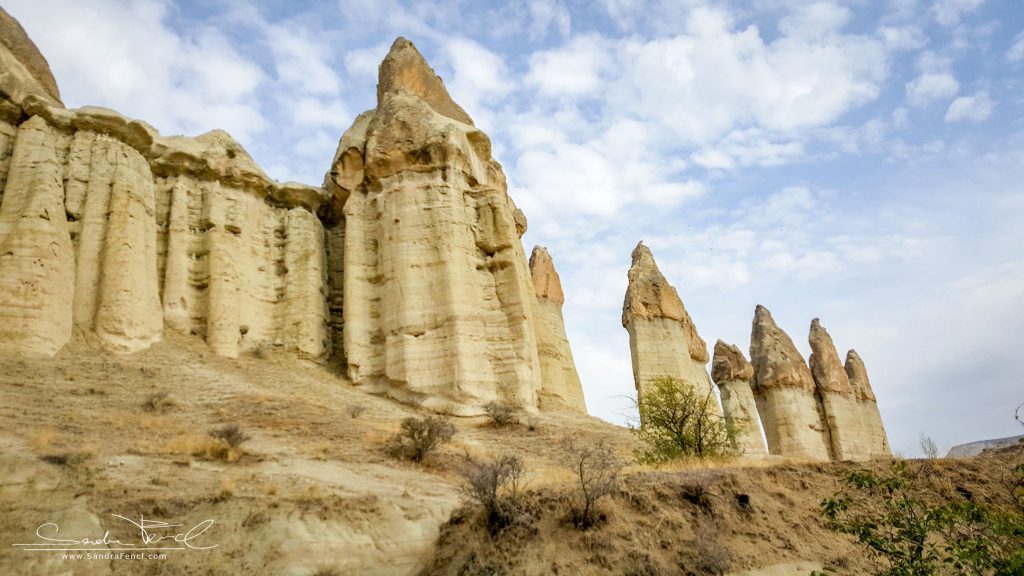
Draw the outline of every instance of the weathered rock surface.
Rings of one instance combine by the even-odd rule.
[[[622,323],[629,333],[634,380],[638,393],[642,396],[644,386],[650,379],[661,376],[671,376],[689,384],[700,394],[712,392],[712,383],[706,367],[708,356],[705,342],[701,338],[674,287],[670,285],[658,268],[650,250],[641,241],[632,252],[632,264],[628,274],[628,285],[623,306]]]
[[[786,456],[822,460],[829,460],[831,455],[831,443],[811,372],[790,337],[777,326],[768,310],[759,304],[756,309],[752,329],[750,353],[755,383],[754,394],[770,453]]]
[[[564,297],[560,280],[552,259],[545,247],[535,246],[528,262],[536,299],[536,308],[534,314],[539,358],[542,378],[541,396],[542,404],[550,401],[557,402],[583,413],[586,409],[582,388],[566,333],[562,312]]]
[[[399,38],[380,67],[377,109],[360,116],[342,138],[326,185],[333,196],[333,212],[344,214],[343,230],[329,230],[328,237],[343,238],[343,256],[339,262],[333,250],[328,271],[333,292],[341,279],[343,308],[341,324],[347,372],[354,383],[404,399],[415,399],[432,408],[464,414],[478,413],[487,402],[496,401],[535,410],[542,377],[534,327],[535,299],[514,213],[501,168],[491,156],[489,139],[450,98],[442,83],[409,41]]]
[[[820,323],[819,319],[815,318],[810,325],[809,340],[812,351],[808,361],[822,404],[831,443],[832,458],[838,460],[863,460],[870,457],[868,424],[864,420],[862,411],[830,335]]]
[[[0,6],[0,88],[7,98],[19,103],[30,94],[48,99],[52,104],[62,106],[59,90],[46,60],[18,22]]]
[[[891,457],[891,449],[874,393],[871,387],[863,361],[855,350],[848,350],[844,368],[859,405],[860,417],[866,439],[868,457]]]
[[[754,375],[753,368],[738,347],[719,340],[715,344],[712,365],[712,378],[719,389],[722,407],[727,424],[736,432],[737,445],[745,455],[758,455],[767,453],[761,430],[759,417],[751,386]]]
[[[164,137],[147,124],[99,107],[64,110],[47,64],[14,20],[3,12],[0,21],[0,197],[0,349],[17,353],[52,355],[70,339],[73,326],[96,336],[105,348],[122,352],[142,350],[161,338],[164,327],[204,336],[217,353],[227,356],[269,345],[280,345],[317,360],[328,355],[325,243],[317,212],[327,195],[322,188],[272,181],[233,138],[218,129],[194,138]]]

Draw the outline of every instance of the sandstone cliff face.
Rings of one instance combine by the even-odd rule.
[[[13,20],[0,13],[3,42],[0,51],[0,209],[0,318],[0,349],[15,353],[53,355],[70,339],[73,326],[96,337],[105,348],[125,353],[144,349],[161,338],[165,326],[205,337],[216,353],[227,356],[268,345],[279,345],[311,358],[324,358],[328,351],[325,253],[322,224],[315,214],[325,195],[321,188],[272,182],[233,139],[219,130],[195,138],[163,137],[149,125],[101,108],[63,109],[45,62],[28,40],[11,34]]]
[[[770,453],[794,457],[829,460],[831,456],[831,442],[828,429],[825,424],[824,411],[817,394],[812,374],[789,336],[777,326],[768,310],[760,305],[756,308],[752,329],[750,353],[755,383],[754,393]]]
[[[556,402],[583,413],[587,412],[582,387],[575,365],[565,329],[562,313],[564,297],[559,277],[551,257],[546,248],[535,246],[528,262],[536,299],[536,306],[534,314],[539,358],[542,377],[541,398],[543,403]]]
[[[371,390],[380,390],[402,399],[417,399],[429,407],[459,413],[479,413],[483,405],[493,400],[535,410],[542,377],[534,326],[535,299],[513,205],[507,195],[504,174],[491,156],[489,140],[450,98],[442,83],[408,40],[399,38],[380,68],[377,109],[360,116],[342,139],[327,183],[336,210],[344,215],[343,230],[336,225],[328,236],[343,237],[343,255],[339,262],[332,253],[329,275],[335,292],[340,278],[343,302],[341,323],[347,371],[352,381]]]
[[[692,386],[700,394],[711,392],[712,384],[706,368],[708,357],[705,341],[701,338],[676,291],[667,281],[658,268],[650,250],[640,241],[632,253],[632,264],[628,274],[629,281],[623,306],[622,323],[629,333],[634,380],[638,393],[642,395],[645,384],[652,378],[660,376],[673,376]]]
[[[809,364],[822,404],[831,442],[832,458],[838,460],[862,460],[871,457],[870,442],[871,434],[859,403],[830,336],[818,319],[814,319],[811,324],[809,338],[812,353],[809,359]]]
[[[720,392],[721,402],[726,422],[735,432],[738,447],[747,455],[758,455],[767,453],[761,431],[759,417],[751,386],[754,375],[754,369],[737,347],[718,340],[715,345],[712,366],[712,377]]]
[[[847,355],[845,365],[845,371],[855,395],[859,407],[861,423],[866,437],[867,452],[869,457],[891,457],[891,450],[874,394],[869,381],[864,363],[855,350],[850,350]]]

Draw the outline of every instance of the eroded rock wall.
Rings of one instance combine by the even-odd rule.
[[[737,347],[718,340],[715,345],[712,366],[712,378],[719,389],[721,402],[725,420],[736,435],[737,445],[744,455],[762,455],[767,453],[764,439],[761,432],[759,415],[751,386],[754,376],[754,369]]]
[[[536,299],[535,318],[536,334],[542,379],[541,396],[542,402],[555,402],[585,414],[586,408],[582,387],[575,365],[565,328],[562,312],[564,297],[560,280],[552,259],[546,248],[537,245],[533,250],[529,262],[529,266]]]
[[[788,335],[777,326],[769,311],[762,306],[757,306],[753,323],[750,350],[751,362],[754,368],[754,394],[770,454],[827,461],[831,458],[831,441],[825,421],[823,405],[818,395],[810,369]]]

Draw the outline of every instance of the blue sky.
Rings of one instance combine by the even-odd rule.
[[[923,431],[945,448],[957,443],[1024,432],[1012,419],[1013,407],[1024,401],[1021,355],[1024,324],[1024,8],[1018,0],[753,1],[647,0],[474,2],[467,1],[208,2],[7,0],[4,8],[19,19],[49,60],[67,106],[101,105],[149,122],[166,134],[227,129],[274,178],[320,184],[339,137],[359,112],[374,106],[376,66],[397,34],[413,40],[461,104],[489,135],[510,182],[509,193],[530,219],[525,246],[548,246],[566,287],[565,320],[592,414],[618,422],[633,390],[627,338],[619,319],[632,246],[644,239],[711,346],[718,337],[747,349],[754,305],[765,304],[806,354],[809,320],[819,316],[841,350],[857,348],[868,368],[895,450],[915,455]]]

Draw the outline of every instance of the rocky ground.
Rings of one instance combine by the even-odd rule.
[[[79,336],[52,360],[0,358],[0,574],[16,574],[596,574],[742,573],[746,570],[783,564],[778,574],[804,574],[823,564],[863,574],[869,560],[848,540],[822,527],[817,504],[838,488],[837,474],[852,464],[798,464],[766,460],[717,463],[717,467],[683,465],[667,469],[627,468],[621,490],[601,504],[606,523],[582,533],[565,522],[573,476],[566,466],[566,438],[581,444],[606,443],[627,459],[636,445],[628,431],[592,418],[548,412],[508,428],[494,428],[486,418],[459,418],[453,441],[422,465],[396,460],[384,449],[403,417],[425,414],[421,409],[363,393],[330,368],[267,351],[233,361],[215,356],[201,340],[171,334],[151,350],[128,356],[105,353]],[[103,539],[138,542],[138,531],[116,515],[182,524],[183,531],[210,518],[212,526],[191,544],[216,548],[169,551],[165,560],[65,560],[56,552],[23,550],[12,544],[37,542],[36,528],[51,521],[60,527],[51,537]],[[524,460],[529,520],[492,539],[472,510],[461,507],[461,469],[466,458],[492,457],[514,453]],[[938,461],[935,465],[951,483],[979,490],[1001,463],[982,457],[961,461]],[[208,431],[234,423],[250,438],[233,451],[209,436]]]

